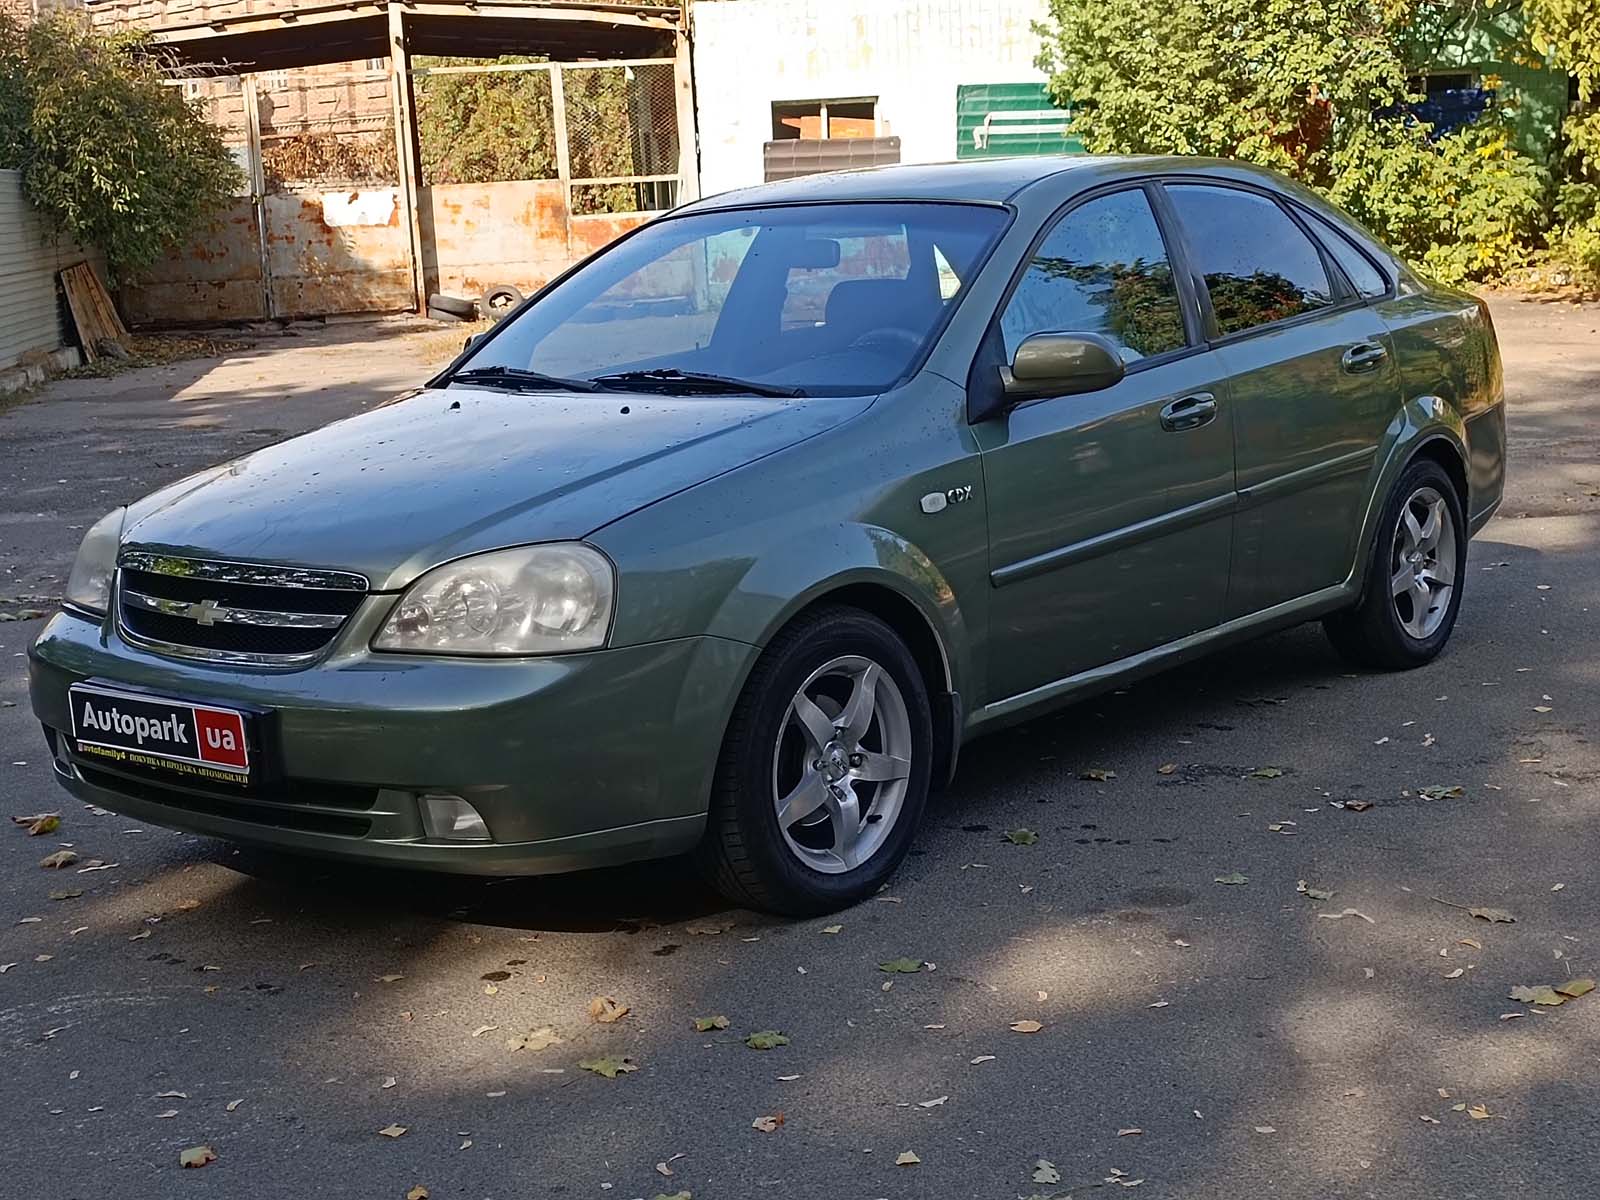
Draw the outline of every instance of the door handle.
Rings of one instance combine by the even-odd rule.
[[[1210,422],[1216,416],[1217,404],[1214,394],[1201,392],[1184,396],[1167,403],[1160,411],[1160,424],[1165,431],[1175,432],[1198,428]]]
[[[1388,353],[1384,346],[1376,342],[1361,342],[1346,350],[1341,359],[1342,369],[1348,373],[1362,373],[1377,369],[1387,357]]]

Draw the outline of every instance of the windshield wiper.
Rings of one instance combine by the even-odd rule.
[[[589,380],[561,377],[521,368],[500,365],[465,369],[453,373],[446,382],[481,383],[499,385],[531,390],[544,389],[554,389],[581,392],[596,392],[604,389]]]
[[[663,385],[670,387],[733,394],[752,394],[762,396],[790,398],[804,397],[806,393],[801,388],[763,383],[715,374],[684,370],[670,367],[645,370],[632,370],[594,377],[593,382],[601,385],[647,387]]]

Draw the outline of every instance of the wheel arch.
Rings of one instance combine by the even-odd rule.
[[[1379,520],[1397,480],[1413,463],[1425,459],[1437,462],[1451,479],[1464,513],[1469,511],[1470,486],[1468,481],[1465,431],[1459,412],[1436,395],[1414,398],[1403,407],[1386,433],[1380,453],[1374,485],[1370,492],[1350,576],[1351,590],[1359,602],[1367,583],[1366,574],[1373,538],[1377,536]]]

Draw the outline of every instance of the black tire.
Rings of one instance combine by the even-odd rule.
[[[1442,651],[1452,632],[1462,600],[1468,537],[1462,504],[1453,481],[1443,467],[1431,459],[1420,459],[1407,466],[1386,500],[1368,555],[1362,599],[1353,608],[1330,616],[1322,622],[1330,640],[1340,655],[1359,665],[1388,670],[1412,669],[1428,663]],[[1440,536],[1453,542],[1453,581],[1447,601],[1438,608],[1438,624],[1422,637],[1407,630],[1393,582],[1401,568],[1404,511],[1418,496],[1432,493],[1440,498],[1449,514],[1449,529]],[[1414,601],[1407,599],[1404,606],[1415,615]]]
[[[713,786],[707,828],[696,858],[708,881],[737,905],[797,917],[830,912],[870,897],[891,876],[911,846],[927,802],[933,746],[931,710],[927,689],[912,655],[898,635],[880,619],[854,608],[833,605],[805,616],[775,637],[760,657],[737,702],[724,741]],[[774,781],[785,738],[797,736],[790,724],[790,707],[801,688],[815,672],[845,656],[867,659],[892,680],[902,699],[910,743],[910,767],[893,824],[876,849],[854,869],[827,874],[802,861],[779,822]],[[862,741],[886,736],[875,722]],[[863,831],[870,825],[875,799],[863,814]]]
[[[497,321],[523,302],[525,296],[517,287],[507,284],[496,284],[486,289],[479,301],[479,310],[485,317]]]
[[[431,319],[443,322],[460,323],[470,319],[451,310],[443,309],[430,305],[427,310],[427,316]]]
[[[427,308],[431,311],[435,309],[451,314],[460,319],[470,320],[477,318],[478,312],[476,300],[435,293],[427,297]]]

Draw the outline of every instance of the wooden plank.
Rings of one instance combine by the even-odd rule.
[[[84,262],[61,270],[59,276],[86,360],[91,363],[102,357],[98,342],[107,339],[122,343],[129,335],[103,286],[89,263]]]
[[[396,147],[399,199],[408,234],[414,312],[425,313],[428,290],[422,241],[419,193],[421,170],[420,149],[415,129],[415,105],[411,79],[411,68],[403,11],[398,5],[388,7],[389,78]]]

